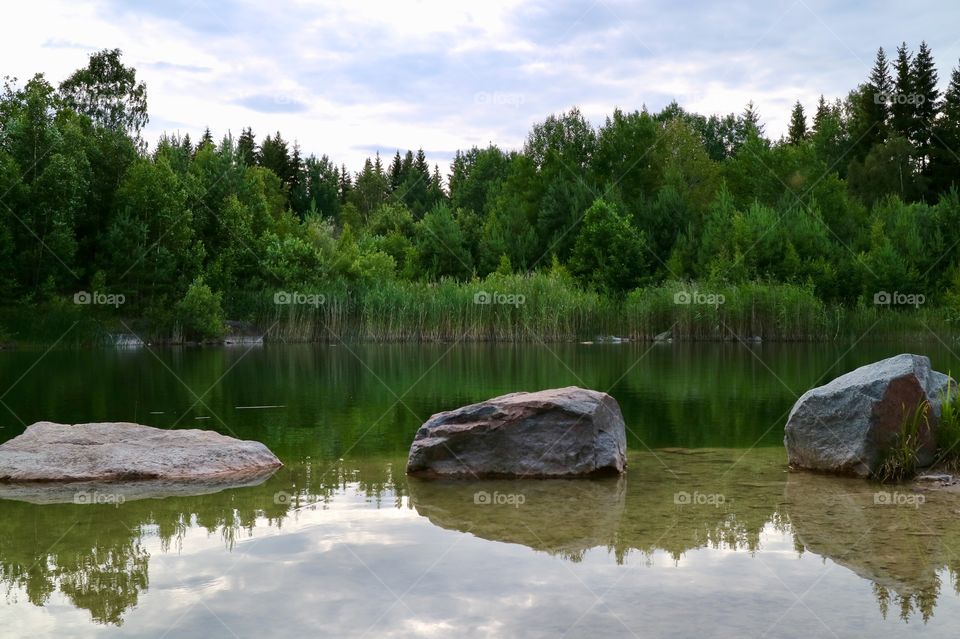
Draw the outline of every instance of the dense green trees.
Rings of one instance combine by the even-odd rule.
[[[552,269],[568,272],[583,286],[616,298],[634,289],[687,278],[730,284],[773,280],[810,288],[823,300],[854,304],[880,290],[913,290],[945,304],[960,298],[960,197],[960,68],[955,69],[942,96],[930,47],[922,42],[914,54],[904,42],[891,63],[881,48],[865,82],[841,99],[793,105],[787,134],[777,142],[766,137],[758,109],[750,102],[740,114],[700,116],[672,103],[660,112],[616,110],[597,128],[575,108],[535,123],[521,151],[505,151],[495,146],[456,152],[446,182],[423,150],[396,151],[385,163],[377,153],[354,174],[326,156],[302,156],[298,144],[276,131],[259,141],[250,127],[219,139],[207,129],[195,145],[188,136],[163,136],[149,153],[138,137],[146,118],[146,88],[116,50],[100,52],[56,89],[40,74],[21,84],[9,78],[0,97],[0,294],[13,302],[42,303],[96,287],[126,296],[124,312],[199,335],[214,335],[217,323],[198,309],[209,303],[228,315],[242,314],[245,293],[339,285],[372,287],[391,278],[430,282]]]

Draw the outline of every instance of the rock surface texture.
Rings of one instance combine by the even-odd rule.
[[[0,446],[0,482],[52,482],[166,480],[199,480],[217,477],[246,477],[270,472],[283,465],[263,443],[237,440],[212,431],[194,430],[166,430],[130,423],[97,423],[70,425],[39,421],[29,427],[24,433]]]
[[[929,359],[921,355],[902,354],[857,369],[803,394],[795,404],[786,423],[785,440],[790,467],[861,476],[869,476],[882,461],[885,450],[894,443],[907,413],[912,413],[924,401],[929,402],[927,422],[921,421],[919,460],[921,467],[932,463],[936,450],[935,433],[940,413],[941,396],[953,381],[946,375],[932,370]]]
[[[418,431],[411,447],[407,468],[407,473],[424,476],[501,477],[571,477],[622,473],[626,466],[626,447],[625,424],[617,401],[605,393],[573,387],[526,393],[513,393],[454,410],[433,415]]]

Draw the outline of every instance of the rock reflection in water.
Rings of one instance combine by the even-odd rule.
[[[578,561],[589,548],[607,548],[621,564],[632,551],[647,555],[663,549],[677,559],[686,551],[706,546],[758,550],[762,530],[772,520],[779,523],[778,506],[782,498],[785,479],[782,451],[756,451],[748,460],[737,463],[744,451],[671,449],[631,456],[628,473],[620,478],[561,480],[407,480],[412,506],[436,526],[473,534],[488,540],[516,543]]]
[[[960,496],[938,490],[918,492],[907,486],[890,486],[874,484],[859,480],[797,472],[790,474],[786,487],[787,511],[798,552],[808,551],[827,558],[872,582],[881,611],[886,617],[890,607],[899,608],[899,616],[905,620],[917,612],[926,620],[931,617],[942,587],[941,576],[945,568],[955,584],[960,573],[960,517]]]
[[[623,476],[590,479],[486,480],[481,481],[409,479],[407,484],[411,503],[418,513],[439,527],[471,534],[488,540],[520,544],[579,562],[586,550],[597,546],[613,548],[625,506],[626,480]]]

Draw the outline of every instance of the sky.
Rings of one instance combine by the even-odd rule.
[[[259,138],[278,130],[307,154],[324,154],[356,171],[368,155],[423,148],[429,160],[445,168],[456,150],[493,143],[508,149],[520,148],[532,124],[575,106],[597,126],[614,108],[658,110],[673,100],[701,114],[739,112],[752,99],[771,137],[784,133],[792,104],[799,99],[811,114],[820,94],[840,98],[866,78],[879,45],[892,55],[902,40],[915,50],[923,39],[932,47],[943,84],[960,58],[960,4],[954,0],[868,1],[771,0],[721,3],[710,0],[414,0],[329,2],[325,0],[167,0],[35,0],[4,8],[4,36],[0,40],[0,74],[25,79],[40,71],[57,84],[101,48],[119,48],[147,85],[150,122],[143,135],[152,145],[162,132],[188,133],[196,139],[208,125],[216,138],[250,125]]]

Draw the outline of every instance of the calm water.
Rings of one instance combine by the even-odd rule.
[[[267,636],[392,637],[739,637],[956,636],[960,621],[960,496],[887,492],[889,504],[877,503],[877,487],[861,482],[786,472],[782,438],[786,413],[802,390],[862,364],[906,350],[929,354],[937,369],[960,371],[960,358],[937,342],[923,344],[811,345],[727,345],[375,346],[276,346],[223,349],[0,353],[0,442],[13,437],[32,421],[135,421],[161,427],[212,429],[267,443],[286,466],[259,486],[231,487],[204,495],[129,500],[120,505],[35,504],[36,494],[6,492],[0,504],[0,636],[262,637]],[[512,391],[571,385],[607,390],[620,402],[629,429],[630,467],[624,478],[593,481],[427,481],[407,479],[403,473],[406,450],[417,428],[431,413]]]

